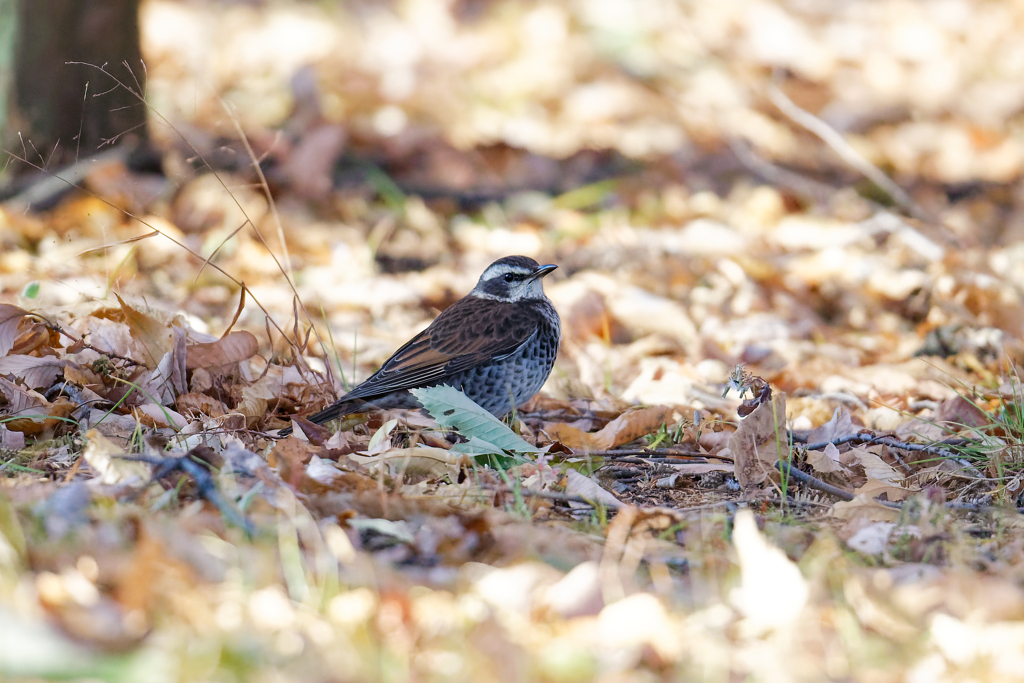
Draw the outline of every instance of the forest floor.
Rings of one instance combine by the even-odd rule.
[[[36,168],[0,207],[0,673],[5,680],[204,681],[1024,681],[1024,391],[1016,370],[1024,358],[1024,201],[1022,6],[969,1],[852,3],[578,0],[574,2],[214,3],[150,0],[144,4],[145,98],[162,173],[137,168],[121,146],[73,169],[51,169],[32,147],[9,151],[8,170]],[[560,266],[544,283],[563,321],[562,349],[544,391],[502,424],[473,422],[472,407],[359,413],[323,429],[297,420],[297,435],[278,440],[276,431],[334,400],[472,287],[489,262],[512,253]],[[121,66],[95,68],[110,87],[135,87],[135,77]]]

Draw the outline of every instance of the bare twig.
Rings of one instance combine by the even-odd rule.
[[[876,435],[869,432],[859,432],[834,439],[803,446],[804,450],[820,450],[831,444],[837,446],[848,443],[869,444],[878,444],[907,451],[924,452],[955,459],[957,455],[942,446],[955,445],[962,445],[960,440],[937,444],[917,444],[904,441],[892,437]]]
[[[835,152],[845,162],[870,180],[892,198],[895,203],[919,220],[934,222],[933,217],[919,205],[896,183],[880,169],[865,158],[846,141],[841,134],[822,120],[797,105],[773,83],[768,88],[768,97],[783,114],[799,125],[818,137]]]
[[[780,472],[810,487],[839,498],[844,501],[850,501],[856,498],[854,494],[838,487],[828,484],[790,465],[781,461],[776,461],[775,466]]]
[[[690,459],[698,458],[703,459],[710,457],[719,458],[719,456],[682,450],[662,448],[654,449],[637,449],[603,450],[575,453],[574,456],[585,456],[610,458],[627,457],[638,457],[648,460],[657,457],[665,459],[673,458]],[[731,461],[732,459],[724,456],[719,459]]]
[[[78,343],[81,343],[83,347],[110,358],[116,359],[134,366],[141,366],[139,362],[127,357],[96,347],[89,343],[84,341],[82,337],[77,337],[63,328],[60,324],[50,321],[37,314],[33,314],[42,319],[45,326],[49,329]]]

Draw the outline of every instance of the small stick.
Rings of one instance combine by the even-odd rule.
[[[827,441],[820,442],[803,446],[806,451],[820,450],[831,444],[836,446],[848,443],[858,443],[879,444],[908,451],[925,452],[955,459],[957,456],[939,445],[927,444],[914,444],[891,437],[871,434],[870,432],[855,433]]]
[[[768,97],[777,108],[787,117],[816,136],[837,153],[842,160],[862,174],[891,197],[893,201],[916,218],[926,222],[934,219],[922,208],[895,182],[880,169],[869,161],[850,145],[841,134],[821,119],[798,106],[777,87],[771,84],[768,89]]]
[[[838,498],[844,501],[850,501],[855,498],[854,494],[841,488],[826,483],[780,460],[775,462],[775,467],[782,473],[810,487],[829,494]]]

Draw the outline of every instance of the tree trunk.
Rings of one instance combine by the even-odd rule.
[[[138,16],[140,0],[18,0],[19,27],[15,69],[14,114],[6,138],[18,131],[25,143],[16,142],[13,151],[23,149],[30,164],[20,164],[22,171],[33,171],[33,166],[53,169],[89,156],[110,145],[126,142],[135,146],[146,140],[146,107],[138,96],[144,94],[145,75],[140,52]]]
[[[16,0],[0,0],[0,147],[9,140],[6,135],[12,79],[14,68],[15,41],[17,22]],[[6,159],[0,159],[0,170],[6,165]]]

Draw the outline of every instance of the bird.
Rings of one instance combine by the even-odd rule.
[[[422,408],[409,389],[446,385],[459,389],[480,406],[499,418],[522,405],[538,392],[551,372],[560,343],[561,325],[558,313],[543,291],[542,279],[558,267],[552,264],[541,265],[527,256],[506,256],[495,261],[485,269],[472,291],[446,309],[424,330],[401,347],[373,374],[329,406],[305,419],[317,424],[323,424],[366,407],[389,408]],[[279,431],[279,437],[287,436],[293,431],[290,427]]]

